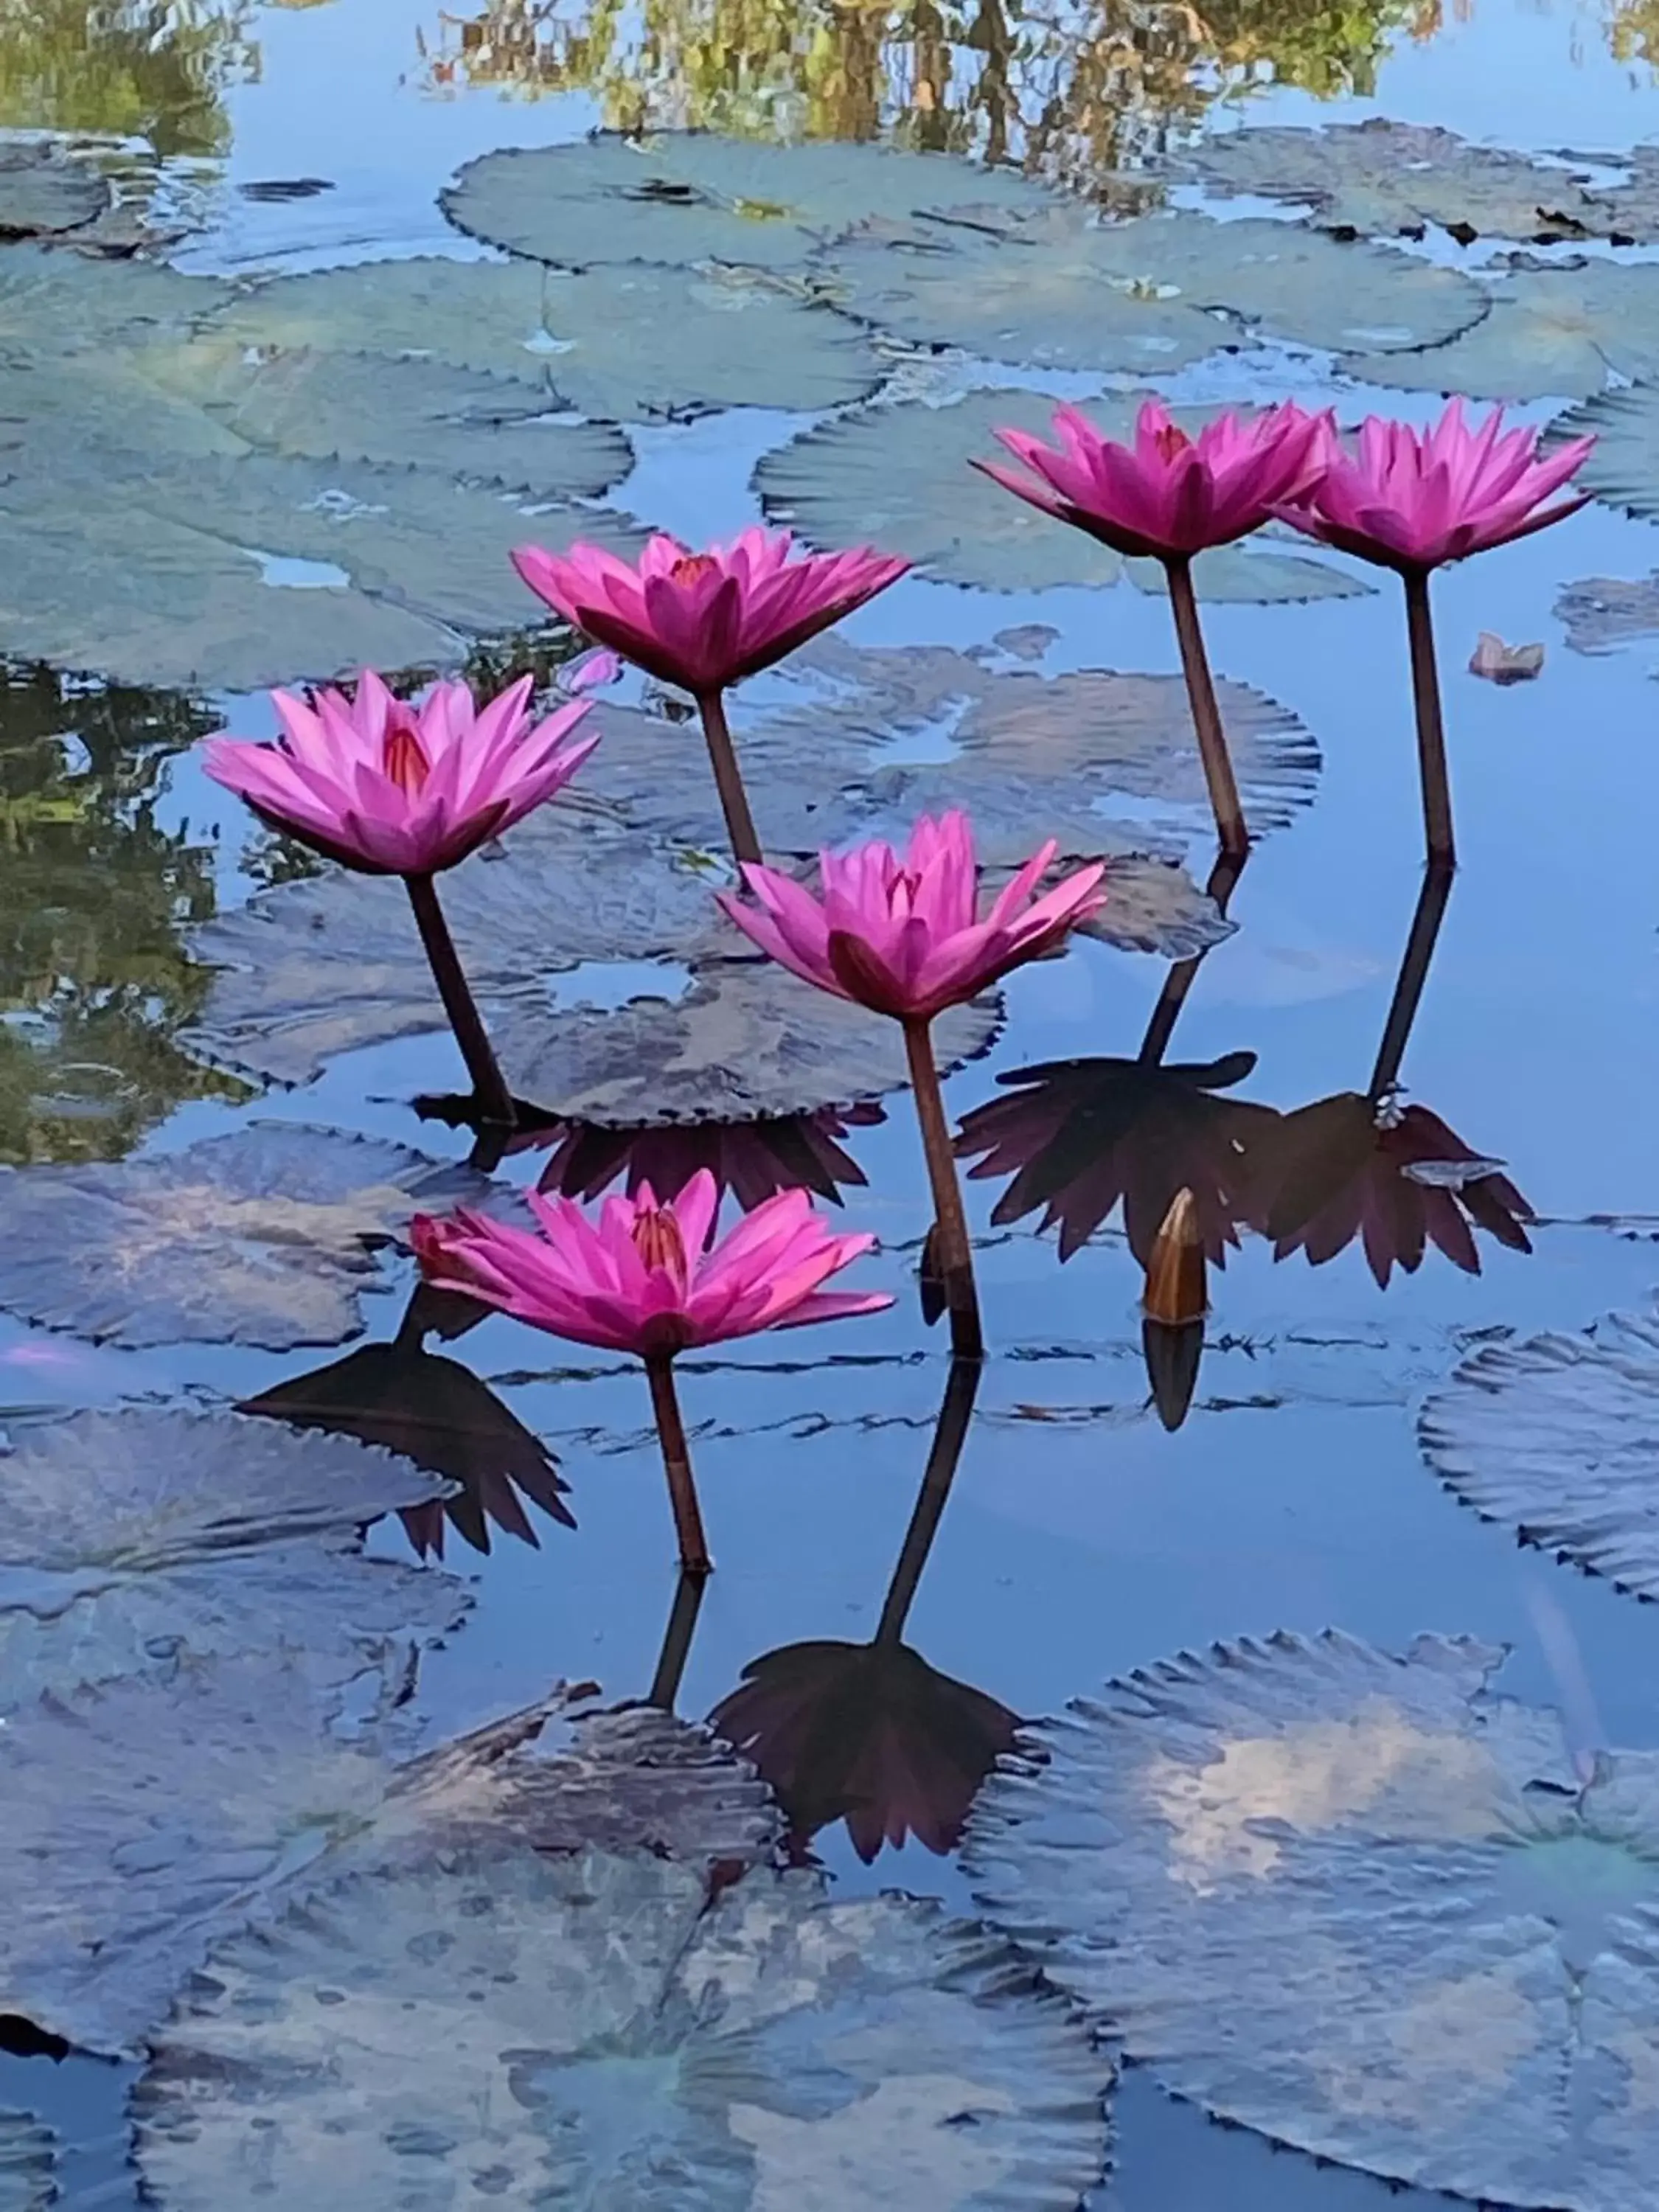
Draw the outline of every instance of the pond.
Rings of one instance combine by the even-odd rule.
[[[1644,3],[950,7],[358,0],[249,7],[15,4],[0,32],[0,2209],[300,2201],[378,2207],[1079,2207],[1098,2212],[1426,2212],[1456,2203],[1637,2212],[1659,2149],[1659,58]],[[952,1360],[927,1173],[900,1030],[753,957],[714,902],[739,887],[694,706],[672,684],[607,665],[514,575],[513,548],[724,542],[757,521],[914,565],[728,701],[762,845],[785,865],[959,804],[1000,879],[1044,839],[1105,871],[1100,914],[934,1022],[988,1348]],[[1018,503],[966,465],[1073,400],[1117,438],[1152,392],[1188,427],[1222,404],[1435,420],[1448,393],[1598,441],[1569,518],[1436,574],[1433,593],[1459,865],[1425,873],[1406,628],[1389,574],[1283,526],[1200,560],[1199,609],[1253,844],[1219,858],[1161,569]],[[398,885],[322,860],[210,776],[202,739],[276,734],[270,693],[369,666],[497,691],[522,672],[600,743],[555,799],[436,880],[525,1127],[474,1149],[467,1078]],[[805,1182],[832,1231],[878,1240],[832,1287],[891,1294],[882,1311],[690,1346],[673,1363],[714,1574],[684,1579],[641,1364],[421,1284],[411,1218],[684,1184],[708,1168],[726,1191],[720,1223]],[[1207,1248],[1202,1328],[1159,1333],[1141,1304],[1182,1190]]]

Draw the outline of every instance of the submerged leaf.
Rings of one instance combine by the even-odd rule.
[[[829,1905],[811,1876],[755,1871],[708,1908],[701,1875],[658,1861],[588,1855],[565,1863],[523,1851],[461,1856],[386,1883],[354,1881],[216,1951],[210,1980],[164,2033],[137,2096],[141,2160],[148,2185],[177,2212],[215,2211],[259,2188],[289,2202],[345,2193],[358,2212],[408,2207],[412,2173],[432,2203],[473,2196],[710,2212],[840,2212],[849,2204],[951,2212],[1071,2212],[1103,2166],[1103,2069],[1061,2005],[1033,1987],[1007,1949],[927,1905],[891,1896]]]
[[[1513,1528],[1522,1538],[1645,1598],[1659,1598],[1659,1321],[1650,1316],[1613,1315],[1582,1334],[1551,1333],[1517,1343],[1487,1345],[1463,1364],[1447,1389],[1428,1400],[1419,1421],[1419,1442],[1430,1463],[1455,1492],[1484,1516]]]
[[[185,1148],[117,1164],[0,1170],[0,1307],[29,1320],[136,1349],[182,1341],[233,1342],[277,1351],[343,1340],[358,1326],[357,1297],[379,1275],[374,1252],[400,1237],[414,1211],[480,1191],[483,1179],[391,1143],[270,1121]]]
[[[979,210],[1030,210],[1050,204],[1046,192],[1011,169],[982,167],[939,155],[908,153],[875,145],[810,143],[785,146],[690,131],[659,133],[642,140],[608,132],[568,145],[494,152],[469,163],[441,201],[455,226],[491,245],[568,269],[635,261],[684,265],[708,261],[779,269],[800,264],[818,243],[874,218],[942,225]]]
[[[1162,592],[1164,572],[1156,561],[1133,560],[1007,493],[970,466],[970,461],[1007,459],[994,434],[1002,427],[1048,435],[1057,403],[1050,395],[1001,389],[975,391],[944,407],[917,402],[872,408],[817,426],[762,459],[755,481],[770,520],[795,526],[814,544],[828,548],[871,538],[939,580],[994,592],[1030,591],[1073,584],[1111,583],[1126,575],[1140,590]],[[1254,541],[1200,553],[1192,568],[1195,588],[1206,600],[1266,604],[1364,594],[1372,587],[1363,579],[1322,559]],[[1084,410],[1109,436],[1129,438],[1145,392],[1091,398]],[[1178,418],[1191,429],[1215,410],[1181,409]]]
[[[1093,2019],[1175,2093],[1279,2141],[1418,2187],[1553,2212],[1644,2212],[1659,2149],[1659,2116],[1649,2090],[1659,2051],[1659,1755],[1603,1752],[1583,1790],[1555,1714],[1500,1698],[1488,1686],[1502,1653],[1472,1643],[1422,1638],[1402,1660],[1329,1633],[1212,1646],[1119,1680],[1033,1737],[1043,1762],[993,1778],[970,1826],[969,1862],[981,1899]]]

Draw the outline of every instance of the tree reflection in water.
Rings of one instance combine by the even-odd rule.
[[[146,4],[146,0],[8,0],[0,11],[0,126],[58,130],[147,140],[158,155],[214,155],[228,151],[231,127],[220,95],[226,85],[258,76],[259,50],[246,34],[251,8],[203,4],[204,0],[167,0],[167,4]]]

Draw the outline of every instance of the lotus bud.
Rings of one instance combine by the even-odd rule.
[[[1207,1310],[1206,1261],[1195,1197],[1191,1188],[1183,1187],[1174,1197],[1156,1237],[1146,1272],[1143,1309],[1147,1319],[1170,1327],[1201,1322]]]

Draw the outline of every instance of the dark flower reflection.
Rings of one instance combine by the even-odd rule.
[[[514,1151],[553,1143],[554,1151],[538,1181],[538,1189],[579,1200],[593,1199],[625,1176],[629,1195],[647,1182],[660,1200],[672,1199],[702,1170],[711,1172],[721,1194],[729,1190],[743,1210],[750,1211],[782,1189],[804,1187],[827,1201],[840,1204],[842,1186],[865,1184],[865,1173],[838,1141],[852,1128],[876,1126],[886,1118],[880,1104],[870,1103],[784,1118],[669,1127],[609,1127],[574,1121],[557,1123],[514,1141]]]
[[[901,1847],[910,1836],[941,1856],[954,1850],[978,1790],[998,1756],[1011,1749],[1019,1722],[1011,1711],[988,1694],[939,1672],[902,1639],[904,1624],[943,1511],[969,1426],[979,1371],[976,1363],[954,1364],[924,1478],[875,1638],[866,1644],[821,1640],[791,1644],[764,1655],[745,1668],[741,1685],[714,1709],[710,1723],[754,1763],[785,1810],[791,1856],[804,1860],[817,1833],[841,1820],[860,1860],[869,1865],[885,1844]]]
[[[431,1309],[426,1291],[417,1291],[397,1337],[392,1342],[371,1345],[243,1402],[239,1410],[380,1444],[462,1486],[448,1499],[404,1509],[398,1516],[419,1555],[442,1557],[449,1526],[476,1552],[489,1553],[491,1524],[535,1548],[540,1545],[526,1500],[568,1528],[576,1524],[562,1495],[568,1490],[550,1450],[478,1377],[458,1360],[425,1351],[422,1339],[428,1329],[459,1334],[471,1320]]]

